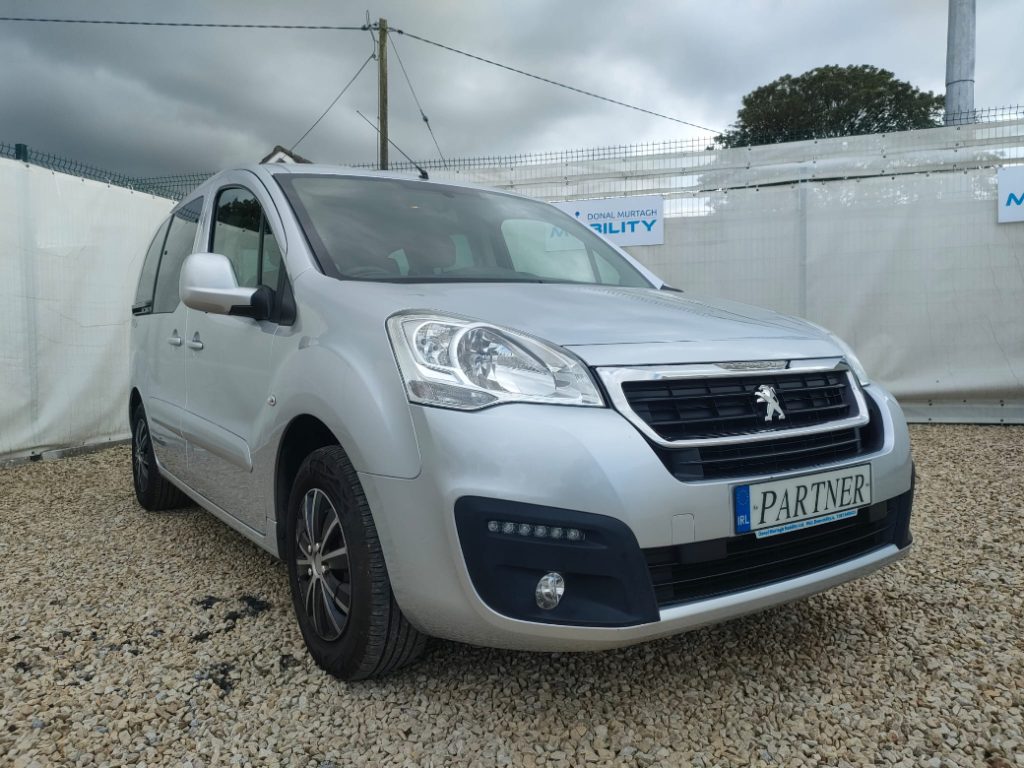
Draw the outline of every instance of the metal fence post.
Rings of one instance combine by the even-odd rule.
[[[28,148],[26,144],[22,143],[15,143],[15,159],[18,160],[28,162]]]

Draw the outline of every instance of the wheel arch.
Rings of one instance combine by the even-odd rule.
[[[320,448],[335,445],[345,449],[332,430],[321,420],[311,414],[300,414],[291,419],[282,434],[278,449],[274,475],[274,490],[275,534],[278,554],[282,557],[285,551],[286,511],[288,500],[295,478],[302,463],[309,454]]]
[[[131,430],[132,425],[132,417],[136,408],[142,404],[141,394],[136,387],[132,387],[129,397],[128,412],[128,423]]]

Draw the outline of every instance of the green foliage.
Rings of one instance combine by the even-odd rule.
[[[816,68],[798,76],[786,75],[754,90],[743,97],[737,120],[719,139],[720,144],[729,147],[776,143],[795,140],[887,132],[932,127],[940,124],[944,97],[897,79],[892,72],[868,65],[842,67],[831,65]]]

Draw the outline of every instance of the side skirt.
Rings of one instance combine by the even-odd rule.
[[[208,499],[197,492],[178,478],[164,469],[157,459],[158,469],[165,478],[185,493],[194,501],[215,517],[241,534],[247,539],[258,545],[276,558],[281,559],[278,551],[276,537],[262,534],[230,514]]]

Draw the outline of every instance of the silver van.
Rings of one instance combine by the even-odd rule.
[[[895,562],[909,551],[913,472],[906,421],[891,394],[869,379],[849,346],[810,322],[739,304],[703,299],[669,286],[586,226],[545,203],[498,191],[323,166],[267,165],[219,173],[182,201],[155,235],[144,261],[132,311],[130,413],[134,485],[140,505],[153,511],[194,502],[286,562],[295,612],[310,653],[324,670],[348,680],[385,674],[417,658],[428,635],[488,646],[546,651],[604,649],[666,636],[807,596]]]

